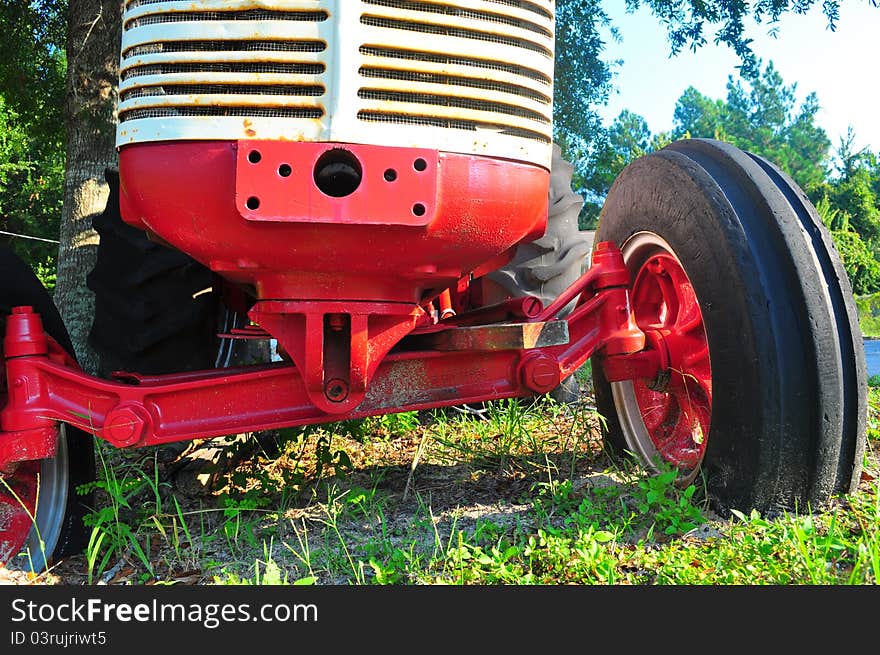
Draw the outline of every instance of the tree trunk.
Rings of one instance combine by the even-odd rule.
[[[95,373],[98,369],[98,359],[87,340],[94,311],[94,296],[86,286],[86,276],[94,265],[98,238],[91,225],[93,216],[102,212],[108,196],[108,187],[104,178],[105,167],[116,166],[115,136],[119,51],[121,36],[121,0],[69,0],[66,50],[68,66],[65,103],[66,165],[55,300],[70,335],[80,364],[86,372]]]

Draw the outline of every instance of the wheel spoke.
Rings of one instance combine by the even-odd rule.
[[[680,360],[681,369],[688,371],[695,369],[701,371],[704,369],[708,370],[709,362],[709,351],[708,344],[701,340],[693,345],[693,349],[685,353]]]
[[[670,421],[670,414],[674,407],[674,401],[670,394],[653,392],[645,386],[644,382],[638,382],[639,387],[636,391],[639,404],[644,422],[649,431],[654,432],[658,430]]]
[[[680,268],[672,277],[674,277],[674,291],[678,300],[678,310],[673,327],[678,334],[686,334],[698,331],[703,332],[703,321],[700,308],[690,281],[686,277]]]
[[[633,307],[638,307],[635,317],[637,324],[642,329],[659,328],[664,323],[662,318],[665,311],[664,296],[659,285],[655,283],[644,283],[636,286],[631,301]]]

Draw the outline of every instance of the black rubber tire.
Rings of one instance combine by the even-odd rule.
[[[62,527],[57,542],[51,553],[46,553],[49,562],[60,557],[81,552],[87,542],[89,531],[83,524],[83,517],[93,506],[93,493],[77,495],[77,487],[95,480],[94,436],[66,425],[68,480],[67,499]],[[11,250],[5,246],[0,247],[0,334],[5,333],[5,321],[13,306],[32,306],[41,316],[45,331],[73,357],[75,353],[67,330],[49,294],[28,266]]]
[[[866,384],[864,349],[851,287],[830,236],[804,193],[771,163],[721,142],[696,139],[676,142],[629,165],[615,181],[603,207],[596,239],[622,245],[634,234],[645,231],[659,235],[672,247],[691,281],[703,315],[711,362],[713,395],[711,421],[702,468],[711,500],[717,509],[770,510],[817,507],[836,494],[853,492],[858,484],[865,442]],[[626,445],[610,389],[599,365],[593,366],[597,407],[607,421],[606,443],[619,454]]]
[[[108,169],[104,174],[111,190],[104,212],[93,220],[93,225],[100,236],[96,265],[87,278],[88,287],[95,293],[95,313],[89,339],[100,358],[101,375],[107,376],[117,370],[154,374],[213,368],[218,352],[217,328],[218,308],[217,293],[200,293],[213,285],[214,279],[210,270],[183,253],[151,241],[144,232],[122,222],[119,206],[119,176],[117,171]]]
[[[560,147],[554,143],[551,164],[548,218],[546,231],[541,238],[518,246],[512,261],[502,268],[492,272],[487,277],[500,286],[512,297],[530,295],[538,297],[546,306],[554,300],[583,273],[586,261],[592,246],[592,232],[578,230],[578,217],[583,204],[583,198],[572,190],[573,165],[562,158]]]

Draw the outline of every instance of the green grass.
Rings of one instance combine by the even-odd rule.
[[[219,476],[195,498],[181,496],[156,459],[119,452],[107,458],[97,488],[104,496],[101,508],[92,514],[93,542],[83,562],[91,582],[125,565],[127,583],[276,584],[876,584],[880,578],[880,500],[876,452],[880,441],[880,388],[871,387],[865,474],[860,490],[821,512],[802,511],[775,516],[738,512],[724,519],[712,513],[699,484],[679,489],[670,470],[651,477],[635,465],[615,466],[607,459],[598,436],[599,419],[587,399],[582,405],[567,409],[546,400],[532,405],[508,401],[488,404],[483,421],[453,412],[435,412],[430,421],[413,413],[313,428],[282,434],[277,452],[262,452]]]

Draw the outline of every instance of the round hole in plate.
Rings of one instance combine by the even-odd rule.
[[[248,153],[247,157],[249,162],[255,164],[261,161],[262,157],[261,153],[257,150],[252,150]]]
[[[259,198],[255,196],[252,196],[247,199],[246,203],[246,207],[251,210],[255,210],[259,208],[260,204]]]
[[[427,162],[422,158],[417,158],[413,164],[413,168],[417,171],[421,172],[426,170],[427,166]]]
[[[420,203],[413,204],[412,213],[416,216],[423,216],[426,212],[426,208],[424,204]]]
[[[386,169],[383,175],[384,179],[388,182],[394,182],[397,178],[397,173],[395,169],[391,168]]]
[[[283,163],[278,167],[278,172],[279,176],[284,177],[289,177],[292,172],[292,168],[288,163]]]
[[[337,198],[349,196],[357,190],[361,183],[363,172],[361,164],[357,157],[350,151],[343,148],[333,148],[324,152],[318,159],[315,165],[313,177],[316,186],[326,195]]]

